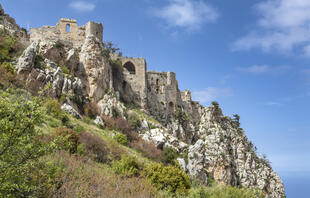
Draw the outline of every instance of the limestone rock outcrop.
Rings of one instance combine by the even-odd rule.
[[[89,36],[91,37],[87,37],[82,47],[80,55],[80,61],[85,69],[87,77],[84,82],[90,99],[92,99],[97,102],[103,97],[107,89],[112,89],[112,71],[107,59],[103,55],[103,44],[95,37]]]

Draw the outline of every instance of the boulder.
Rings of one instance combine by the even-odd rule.
[[[78,112],[78,111],[75,110],[70,104],[66,103],[64,103],[61,107],[61,109],[65,111],[70,114],[79,119],[81,118],[81,116]]]
[[[94,121],[95,124],[102,128],[106,127],[105,126],[103,119],[99,116],[98,115]]]

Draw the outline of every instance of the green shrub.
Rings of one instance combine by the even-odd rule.
[[[60,128],[55,128],[54,132],[55,138],[56,136],[56,142],[59,150],[60,149],[67,150],[71,153],[76,153],[79,142],[79,134],[78,134],[74,131],[72,129],[59,127]]]
[[[113,169],[115,173],[120,175],[122,176],[126,176],[128,177],[133,176],[137,176],[139,173],[139,165],[135,157],[130,156],[126,155],[123,155],[120,161],[117,161],[113,163]]]
[[[67,100],[67,95],[63,94],[62,93],[59,99],[59,102],[62,104],[66,102]]]
[[[17,56],[23,49],[22,45],[19,42],[17,38],[9,35],[2,30],[0,30],[0,63],[4,62],[5,61],[9,62],[13,60],[13,58]]]
[[[75,131],[78,133],[81,133],[85,131],[85,128],[82,126],[78,124],[74,126],[73,129]]]
[[[170,147],[165,147],[163,150],[163,163],[167,165],[167,164],[171,164],[174,165],[175,163],[176,158],[178,157],[178,153],[177,152],[174,148]]]
[[[64,46],[64,44],[60,41],[58,40],[56,43],[56,48],[59,49],[63,48]]]
[[[62,72],[65,74],[70,75],[71,74],[69,69],[65,66],[61,66]]]
[[[157,188],[160,190],[165,190],[172,193],[178,193],[183,194],[187,192],[190,187],[190,181],[188,175],[182,170],[178,167],[169,165],[170,166],[163,166],[163,164],[159,163],[153,163],[145,168],[143,172],[146,177],[150,179],[151,183]]]
[[[114,137],[115,140],[119,143],[123,145],[127,145],[128,142],[127,137],[127,136],[121,133],[117,133]]]
[[[48,151],[47,145],[43,144],[38,137],[42,134],[35,126],[41,124],[42,118],[41,99],[34,99],[32,102],[25,97],[18,96],[12,97],[11,93],[4,93],[0,95],[0,153],[0,197],[27,197],[28,193],[36,190],[37,187],[28,176],[29,171],[33,169],[36,165],[37,160]]]
[[[130,112],[128,115],[128,121],[130,125],[133,129],[137,129],[140,125],[141,123],[138,115],[134,112]]]
[[[41,55],[37,54],[39,55],[36,55],[35,59],[35,63],[34,67],[40,69],[44,69],[46,67],[44,63],[44,59]]]
[[[5,68],[7,71],[13,74],[15,74],[15,70],[11,63],[7,62],[3,62],[1,65],[1,67]]]
[[[59,103],[56,99],[49,98],[49,100],[48,98],[44,104],[45,109],[46,107],[46,113],[58,119],[62,119],[64,113],[63,112],[61,109],[61,105]]]
[[[66,115],[65,113],[61,115],[61,119],[62,125],[68,128],[72,128],[71,129],[74,127],[70,121],[70,120],[67,114]]]
[[[186,197],[193,198],[264,198],[265,196],[263,192],[259,190],[256,189],[240,188],[229,186],[216,185],[211,187],[200,186],[196,188],[191,189],[188,196]]]
[[[175,114],[175,117],[179,122],[182,126],[184,128],[188,127],[187,126],[187,124],[190,119],[189,115],[185,112],[179,109],[178,109]]]

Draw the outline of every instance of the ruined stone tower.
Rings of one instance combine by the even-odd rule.
[[[75,47],[81,47],[84,42],[86,37],[91,36],[96,37],[101,42],[102,42],[103,32],[103,26],[101,23],[89,22],[86,25],[82,26],[78,26],[77,21],[72,19],[69,19],[61,18],[59,22],[54,26],[44,26],[40,28],[31,28],[30,31],[30,41],[49,40],[60,40],[71,43]]]

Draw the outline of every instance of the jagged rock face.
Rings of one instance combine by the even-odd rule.
[[[64,103],[61,107],[61,109],[65,111],[70,114],[79,119],[81,118],[81,116],[70,104],[66,103]]]
[[[23,53],[21,57],[18,60],[17,68],[18,74],[24,74],[28,75],[30,73],[34,66],[36,54],[36,44],[34,43],[32,43]]]
[[[33,91],[37,91],[42,88],[49,83],[52,85],[52,91],[51,95],[55,97],[59,97],[63,94],[70,96],[72,96],[75,94],[82,95],[83,89],[83,83],[79,78],[75,77],[71,77],[69,78],[65,77],[59,65],[49,59],[45,59],[43,64],[47,67],[43,68],[37,68],[35,64],[37,64],[35,60],[37,55],[38,55],[36,51],[38,44],[33,43],[25,49],[22,55],[18,60],[16,67],[18,73],[20,78],[26,82],[25,85],[28,88],[32,89]],[[52,46],[51,44],[47,46]],[[42,46],[46,46],[45,44]]]
[[[126,107],[112,94],[105,94],[102,99],[98,102],[98,106],[99,108],[100,114],[111,117],[119,116],[125,119],[126,119]]]
[[[104,96],[106,90],[112,88],[112,74],[111,67],[106,59],[103,55],[103,45],[97,38],[89,36],[91,37],[87,37],[82,47],[80,55],[80,61],[86,71],[87,79],[84,80],[89,98],[97,102]]]
[[[27,36],[26,32],[16,24],[15,19],[10,17],[9,15],[5,14],[5,13],[0,3],[0,29],[4,29],[10,34],[14,36],[18,37],[24,41],[26,40]]]
[[[66,55],[66,51],[64,47],[60,46],[60,41],[52,40],[41,40],[38,44],[38,53],[44,57],[57,63],[61,62],[61,61]]]
[[[285,196],[282,182],[279,176],[273,171],[268,163],[262,159],[258,157],[252,147],[253,147],[252,143],[248,140],[245,134],[231,118],[223,116],[219,108],[212,106],[204,109],[199,127],[199,140],[193,145],[189,147],[188,163],[186,168],[189,174],[202,178],[204,182],[208,176],[214,178],[219,183],[229,184],[234,186],[239,185],[247,187],[257,187],[265,191],[269,197],[276,198],[281,198]]]
[[[152,142],[160,148],[169,146],[174,148],[180,152],[184,152],[188,147],[188,155],[187,160],[180,158],[178,160],[182,168],[189,174],[199,179],[207,184],[208,178],[212,178],[218,183],[235,186],[240,186],[258,188],[262,190],[266,193],[266,197],[271,198],[281,198],[285,197],[284,188],[280,177],[275,173],[267,162],[257,156],[252,144],[247,138],[243,131],[236,122],[229,117],[223,116],[221,109],[217,106],[204,107],[201,111],[201,119],[198,126],[192,126],[198,130],[188,136],[196,136],[197,141],[187,144],[181,141],[191,132],[183,129],[184,122],[181,126],[178,120],[172,120],[168,127],[162,126],[159,128],[145,130],[141,130],[141,136],[144,140]],[[192,123],[189,119],[187,124]],[[179,133],[183,131],[184,135]]]

